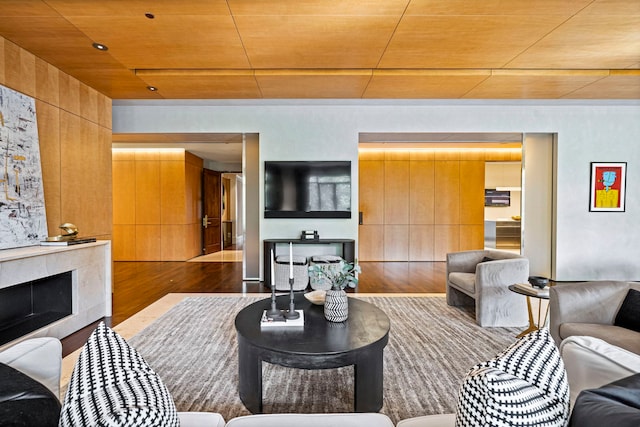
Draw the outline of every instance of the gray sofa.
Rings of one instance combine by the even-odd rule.
[[[447,303],[453,306],[474,305],[477,324],[484,327],[516,327],[526,325],[528,321],[527,315],[526,298],[508,289],[509,285],[517,283],[526,283],[529,275],[529,260],[515,253],[496,250],[472,250],[447,254],[446,271],[447,282],[446,287]],[[493,261],[482,262],[486,257]]]
[[[635,331],[614,325],[616,315],[630,288],[640,290],[640,283],[620,281],[596,281],[592,282],[560,284],[550,287],[549,315],[550,319],[549,329],[557,345],[570,336],[589,336],[601,339],[611,344],[640,355],[640,333]]]

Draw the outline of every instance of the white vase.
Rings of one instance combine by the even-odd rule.
[[[331,289],[326,291],[324,310],[325,317],[328,321],[335,322],[344,322],[348,317],[348,298],[346,292],[343,290],[335,290]]]

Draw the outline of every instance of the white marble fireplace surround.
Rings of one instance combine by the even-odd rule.
[[[98,241],[97,242],[66,246],[37,246],[0,250],[0,289],[65,272],[72,271],[72,314],[19,338],[0,347],[1,350],[27,338],[45,336],[63,338],[103,317],[111,317],[112,310],[111,241]]]

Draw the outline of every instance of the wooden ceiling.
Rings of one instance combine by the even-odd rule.
[[[0,35],[113,99],[365,98],[486,99],[640,99],[640,0],[179,0],[1,0],[0,5]],[[91,46],[94,41],[108,46],[108,51],[98,51]]]

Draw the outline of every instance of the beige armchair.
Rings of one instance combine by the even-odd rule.
[[[550,333],[558,346],[568,336],[589,336],[601,339],[611,344],[640,355],[640,333],[614,325],[616,315],[630,288],[633,288],[640,291],[640,283],[621,281],[594,281],[592,282],[558,284],[550,288],[549,325]]]
[[[447,254],[447,278],[446,291],[448,304],[454,306],[475,305],[475,314],[477,324],[484,327],[516,327],[526,325],[528,321],[525,297],[509,290],[507,286],[517,283],[526,283],[529,275],[529,260],[515,253],[496,250],[472,250]],[[492,261],[482,262],[489,257]]]

